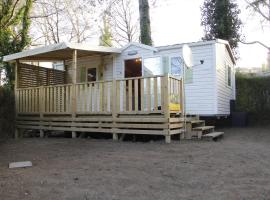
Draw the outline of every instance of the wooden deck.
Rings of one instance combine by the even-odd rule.
[[[21,130],[30,129],[39,129],[42,137],[44,130],[49,130],[70,131],[75,138],[77,132],[94,132],[111,133],[114,139],[118,138],[119,134],[139,134],[162,135],[166,136],[166,142],[170,142],[171,135],[176,134],[181,134],[183,125],[180,119],[181,115],[182,101],[181,80],[166,75],[164,76],[143,77],[108,81],[102,81],[83,83],[54,85],[46,86],[21,88],[17,88],[15,92],[16,102],[16,119],[17,135]]]

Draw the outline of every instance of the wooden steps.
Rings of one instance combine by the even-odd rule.
[[[202,136],[203,138],[215,140],[218,138],[223,137],[224,133],[225,132],[212,132],[207,134],[206,134]]]
[[[185,138],[188,139],[193,139],[191,138],[200,139],[204,138],[207,139],[211,139],[215,140],[218,138],[223,136],[224,134],[224,132],[215,132],[215,126],[206,126],[205,124],[205,120],[200,120],[199,117],[189,117],[187,121],[187,131],[185,134]]]

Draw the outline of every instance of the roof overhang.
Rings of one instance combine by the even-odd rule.
[[[77,50],[77,54],[78,58],[83,57],[95,55],[117,54],[121,54],[121,49],[108,47],[97,46],[93,46],[84,44],[74,43],[70,43],[62,42],[64,43],[60,43],[46,46],[33,49],[27,50],[17,53],[8,55],[3,57],[3,61],[8,62],[18,60],[16,59],[27,61],[55,61],[72,59],[72,54],[73,50]]]

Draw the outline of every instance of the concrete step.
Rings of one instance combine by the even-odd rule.
[[[223,136],[224,134],[224,132],[211,132],[213,133],[209,133],[201,136],[204,138],[211,139],[213,139],[213,140]]]
[[[194,131],[201,131],[210,130],[215,128],[215,126],[201,126],[199,127],[195,127],[191,129]]]

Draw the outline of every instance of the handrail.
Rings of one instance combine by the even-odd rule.
[[[167,75],[155,75],[153,76],[142,76],[138,77],[124,78],[116,79],[104,80],[89,82],[75,83],[75,85],[94,84],[96,83],[113,82],[114,80],[118,81],[133,80],[146,79],[151,78],[166,77]],[[16,88],[16,90],[24,90],[38,88],[45,87],[43,88],[51,87],[66,86],[70,86],[74,85],[73,83],[69,83],[67,84],[63,84],[47,85],[35,87],[21,88]],[[172,75],[170,75],[168,74],[168,77],[171,78],[178,80],[182,80]]]
[[[128,78],[122,79],[101,81],[70,84],[65,84],[44,86],[29,88],[20,88],[16,89],[16,102],[17,112],[22,113],[30,112],[39,113],[39,112],[46,113],[83,113],[81,112],[90,113],[110,113],[114,112],[118,114],[130,113],[134,114],[143,113],[162,113],[169,112],[172,110],[180,110],[180,106],[182,98],[181,91],[182,80],[169,75],[159,75],[157,76]]]

